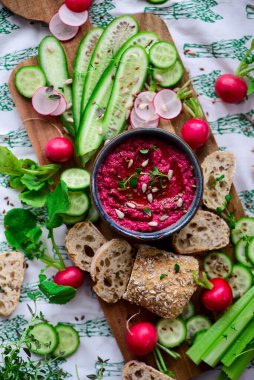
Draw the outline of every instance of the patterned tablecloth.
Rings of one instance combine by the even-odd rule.
[[[254,216],[254,180],[252,167],[254,155],[254,125],[250,119],[254,119],[254,96],[240,105],[229,105],[216,101],[213,84],[216,78],[220,73],[233,71],[245,53],[253,36],[254,18],[254,3],[250,0],[171,0],[159,6],[154,6],[143,0],[95,0],[90,11],[91,22],[104,27],[117,15],[128,13],[142,12],[153,13],[163,18],[170,30],[185,66],[189,70],[191,78],[209,122],[221,150],[231,150],[236,154],[238,170],[234,182],[247,214]],[[78,296],[65,306],[49,305],[42,296],[38,303],[38,307],[52,323],[67,322],[73,325],[79,332],[81,339],[81,345],[78,352],[66,361],[54,365],[63,367],[62,379],[67,378],[76,379],[75,365],[77,365],[82,380],[89,374],[95,373],[101,365],[96,361],[98,356],[109,360],[106,365],[105,379],[120,379],[123,359],[103,315],[95,296],[87,284],[78,292]],[[16,110],[7,85],[8,77],[17,64],[29,57],[36,55],[39,42],[49,31],[46,25],[25,20],[13,15],[9,10],[0,7],[0,144],[10,148],[21,158],[28,157],[35,158],[29,139]],[[29,314],[26,304],[31,303],[26,294],[38,288],[37,282],[40,263],[35,261],[29,263],[21,293],[20,302],[14,314],[8,319],[0,318],[0,341],[16,339],[16,330],[22,331],[29,318]],[[14,206],[20,206],[17,193],[8,187],[8,176],[0,175],[0,217],[1,221],[0,238],[0,253],[10,249],[5,240],[2,224],[4,213]],[[64,244],[64,229],[57,229],[57,242],[67,262]],[[34,209],[42,224],[45,216],[43,210]],[[202,379],[211,380],[217,378],[214,373],[202,375]],[[250,369],[243,379],[254,379]]]

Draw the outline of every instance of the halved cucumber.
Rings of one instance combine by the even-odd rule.
[[[54,349],[53,354],[56,357],[64,358],[68,357],[77,351],[78,348],[80,344],[80,340],[78,332],[71,326],[60,323],[56,325],[55,329],[58,334],[59,338],[59,342],[56,348]]]
[[[44,73],[39,66],[25,66],[21,67],[16,71],[14,80],[16,88],[21,95],[27,98],[32,98],[33,95],[37,89],[46,85],[46,77]]]
[[[247,255],[248,258],[253,265],[254,265],[254,237],[252,237],[248,242],[246,249]]]
[[[78,191],[72,192],[74,191],[69,191],[68,194],[70,203],[70,207],[69,208],[65,213],[66,215],[71,216],[81,216],[85,213],[86,213],[89,207],[90,202],[88,197],[85,193]]]
[[[186,339],[188,343],[191,343],[193,339],[194,336],[199,332],[203,330],[207,330],[211,325],[211,323],[209,319],[205,317],[200,315],[197,315],[192,317],[186,321],[187,334]]]
[[[253,281],[253,276],[250,270],[240,264],[237,264],[233,266],[233,270],[229,279],[229,283],[232,289],[233,295],[234,298],[238,298],[242,296],[252,285]]]
[[[170,68],[165,70],[159,69],[153,69],[152,72],[153,79],[162,87],[168,88],[169,87],[174,87],[182,78],[184,74],[184,69],[182,63],[177,59],[175,64],[171,67]]]
[[[60,177],[60,179],[64,181],[66,185],[69,190],[79,190],[86,189],[90,184],[90,173],[86,170],[78,168],[71,168],[64,171],[63,171]]]
[[[62,218],[64,224],[68,225],[72,225],[80,222],[86,220],[86,214],[84,214],[80,216],[72,216],[64,214],[60,214]]]
[[[205,271],[207,275],[210,279],[219,277],[220,278],[226,278],[231,274],[233,266],[231,259],[224,253],[222,252],[212,252],[206,256],[203,262],[203,266]]]
[[[59,338],[57,333],[54,327],[50,324],[45,322],[41,322],[33,326],[28,330],[26,338],[26,344],[31,352],[40,355],[47,355],[53,352],[57,346],[59,342]]]
[[[182,315],[181,313],[181,318],[186,321],[188,319],[194,316],[195,314],[195,309],[194,305],[192,301],[190,301],[185,307],[183,310]]]
[[[152,46],[149,52],[149,54],[150,60],[153,65],[154,66],[159,69],[167,69],[174,65],[176,63],[177,57],[178,56],[177,51],[174,45],[171,43],[164,41],[159,41]]]
[[[253,265],[250,261],[247,254],[247,247],[248,243],[247,239],[243,238],[241,238],[237,243],[234,248],[234,251],[236,259],[238,262],[247,267],[251,268]]]
[[[54,89],[63,94],[67,103],[68,104],[72,104],[72,94],[71,85],[65,82],[70,78],[66,56],[65,52],[61,44],[58,39],[53,36],[47,36],[43,38],[39,45],[38,53],[39,61],[41,67],[46,76],[47,84],[54,87]],[[72,111],[73,110],[69,109],[62,114],[60,118],[62,122],[72,136],[74,136],[75,133],[72,121]]]
[[[171,348],[179,346],[186,338],[187,331],[185,322],[182,319],[178,318],[174,319],[176,320],[163,319],[160,319],[156,326],[158,334],[158,340],[160,344],[166,347]]]
[[[72,90],[73,106],[73,110],[74,126],[76,131],[78,130],[80,121],[80,117],[82,97],[83,89],[86,75],[88,70],[91,57],[93,53],[95,47],[103,31],[103,28],[93,28],[87,33],[81,41],[79,45],[75,59],[74,65],[73,76]]]
[[[244,217],[239,219],[238,219],[235,225],[235,228],[231,230],[231,239],[234,244],[236,244],[239,240],[245,236],[250,237],[254,237],[254,218]]]

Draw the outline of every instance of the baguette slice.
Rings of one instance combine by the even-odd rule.
[[[125,380],[176,380],[160,372],[152,367],[147,365],[144,363],[133,360],[125,364],[123,368],[122,375],[122,379]]]
[[[23,282],[24,276],[25,271],[24,258],[22,254],[18,252],[9,252],[0,254],[0,316],[6,317],[12,314],[17,306],[19,299],[21,286]]]
[[[226,222],[222,218],[215,214],[211,212],[199,210],[190,222],[181,230],[177,233],[173,234],[173,245],[176,251],[181,254],[192,254],[220,249],[228,245],[229,243],[230,230]]]
[[[68,232],[66,236],[66,246],[67,252],[70,258],[75,264],[79,268],[84,271],[90,271],[91,263],[96,251],[106,242],[105,238],[95,226],[90,221],[86,221],[81,223],[75,224]]]
[[[225,200],[225,196],[229,194],[232,183],[236,170],[236,162],[234,154],[230,152],[220,151],[216,151],[206,157],[201,166],[202,168],[204,179],[204,187],[203,202],[206,207],[212,210],[215,210],[219,207],[224,208]]]
[[[181,256],[149,246],[144,245],[140,245],[136,258],[128,286],[123,298],[130,302],[146,308],[158,315],[164,318],[174,319],[181,314],[197,287],[193,279],[193,272],[198,272],[199,268],[198,260],[191,256]]]
[[[106,302],[111,303],[117,302],[123,295],[126,289],[131,273],[134,262],[134,254],[131,246],[127,241],[120,239],[114,239],[107,242],[98,249],[92,261],[90,273],[95,284],[93,288],[96,294]]]

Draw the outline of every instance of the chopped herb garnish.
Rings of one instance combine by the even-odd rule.
[[[155,184],[158,179],[159,182],[161,187],[164,188],[167,186],[163,184],[163,177],[166,177],[168,180],[168,176],[165,174],[159,171],[160,170],[156,167],[155,167],[149,172],[150,176],[150,184],[151,186],[155,185]]]
[[[136,188],[138,183],[138,178],[136,177],[132,177],[134,178],[131,178],[129,182],[131,187],[134,188]]]
[[[179,273],[180,271],[180,266],[177,262],[174,266],[174,269],[175,273]]]
[[[153,151],[156,151],[157,147],[156,145],[153,145],[152,148]]]
[[[217,183],[218,182],[222,181],[225,177],[225,175],[222,175],[216,178]]]
[[[156,181],[155,180],[151,180],[150,183],[151,186],[155,185]]]
[[[160,276],[160,280],[162,280],[169,275],[165,274],[161,274]]]
[[[219,215],[220,215],[227,221],[230,228],[230,229],[234,229],[235,227],[235,222],[236,224],[234,213],[227,210],[227,207],[228,203],[232,200],[232,196],[233,195],[229,194],[225,196],[225,200],[222,206],[217,208],[216,210]]]
[[[221,207],[217,207],[217,209],[216,210],[219,215],[221,214],[223,210],[222,209]]]
[[[150,208],[146,207],[145,206],[143,210],[144,212],[144,213],[148,215],[148,216],[152,216],[152,212]]]
[[[232,200],[232,196],[233,195],[229,194],[225,196],[225,200],[228,202]]]
[[[149,153],[149,149],[141,149],[139,152],[142,154],[148,154]]]
[[[137,174],[141,174],[142,170],[141,168],[136,168],[136,172]]]

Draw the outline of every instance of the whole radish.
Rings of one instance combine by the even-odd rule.
[[[155,326],[148,322],[142,322],[135,324],[128,329],[126,336],[126,344],[129,351],[138,356],[142,356],[147,354],[153,351],[156,346],[158,338],[157,330],[156,330]]]
[[[92,4],[92,0],[66,0],[65,3],[65,4],[71,11],[76,12],[78,13],[83,12],[89,9]]]
[[[48,159],[51,161],[59,163],[63,163],[69,161],[73,155],[74,154],[74,150],[72,142],[68,139],[63,137],[56,137],[50,140],[49,140],[45,148],[45,153]]]
[[[233,298],[232,290],[229,284],[226,280],[219,278],[215,278],[210,280],[213,286],[210,290],[207,290],[203,293],[202,298],[202,302],[205,307],[209,310],[214,311],[223,311],[225,310],[232,304]]]
[[[84,280],[84,272],[82,271],[78,268],[74,266],[70,266],[65,269],[58,272],[56,274],[54,277],[54,282],[59,285],[66,286],[70,286],[77,289],[78,288],[83,284]]]

